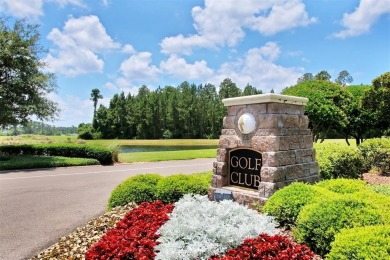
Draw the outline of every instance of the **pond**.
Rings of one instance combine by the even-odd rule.
[[[177,146],[166,146],[140,145],[132,145],[130,146],[121,146],[119,150],[120,153],[142,152],[146,152],[167,151],[173,151],[188,150],[209,149],[217,149],[217,145],[206,145],[186,146],[181,146],[183,145]]]

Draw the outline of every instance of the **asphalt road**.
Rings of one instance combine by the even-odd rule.
[[[120,183],[129,177],[143,173],[157,173],[163,175],[168,175],[180,173],[192,173],[211,170],[214,159],[194,159],[196,160],[159,162],[151,163],[119,164],[112,166],[89,166],[16,171],[0,171],[0,259],[9,260],[25,259],[32,256],[53,244],[61,237],[67,235],[77,227],[82,226],[92,218],[102,214],[105,209],[111,191]]]

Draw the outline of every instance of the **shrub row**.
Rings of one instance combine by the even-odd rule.
[[[347,257],[350,252],[360,251],[359,246],[363,241],[357,242],[347,250],[336,249],[338,253],[333,252],[333,248],[342,247],[347,239],[343,237],[338,240],[342,242],[333,242],[340,232],[348,228],[348,230],[367,226],[390,225],[390,198],[375,192],[362,181],[358,180],[336,179],[319,182],[315,185],[311,185],[300,183],[295,183],[276,192],[267,202],[264,207],[264,211],[275,216],[281,225],[293,229],[294,236],[298,242],[303,242],[310,246],[313,251],[324,256],[329,253],[329,255],[333,255],[333,259],[364,259],[362,258],[349,258]],[[371,237],[373,244],[381,244],[386,233]],[[358,239],[359,235],[348,237],[348,239]]]
[[[381,173],[386,172],[390,170],[390,138],[375,138],[364,141],[357,149],[342,143],[313,144],[316,150],[316,158],[320,167],[320,174],[323,179],[340,178],[357,178],[364,172],[373,171]]]
[[[134,202],[138,204],[142,202],[151,202],[157,200],[163,201],[165,203],[170,203],[178,201],[185,194],[194,194],[207,195],[209,186],[210,186],[211,172],[204,172],[204,173],[188,175],[181,174],[165,177],[155,174],[149,174],[139,175],[129,178],[117,186],[112,192],[108,202],[108,209],[118,206],[122,206],[127,204],[130,202]]]
[[[56,156],[70,157],[81,158],[92,158],[97,160],[103,165],[109,165],[113,164],[113,157],[112,152],[108,149],[103,147],[97,146],[91,146],[72,144],[63,144],[59,145],[55,144],[32,144],[28,145],[26,144],[24,145],[10,145],[0,146],[0,155],[33,155]]]

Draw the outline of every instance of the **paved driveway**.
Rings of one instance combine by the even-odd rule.
[[[159,162],[151,163],[119,164],[112,166],[89,166],[16,171],[0,171],[0,259],[8,259],[12,260],[28,258],[55,243],[58,238],[68,234],[77,227],[84,225],[88,220],[103,213],[110,193],[118,184],[129,177],[143,173],[157,173],[163,175],[168,175],[180,173],[192,173],[211,170],[214,159],[194,159],[196,160]]]

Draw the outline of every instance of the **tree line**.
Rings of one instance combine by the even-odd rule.
[[[3,132],[4,135],[11,135],[28,134],[49,135],[47,136],[56,135],[72,135],[77,133],[78,128],[75,126],[68,127],[49,125],[51,124],[46,124],[42,122],[35,121],[31,121],[24,125],[8,127]]]
[[[347,85],[352,77],[345,71],[339,73],[339,75],[335,82],[331,82],[329,77],[318,79],[319,78],[304,77],[311,74],[306,74],[299,79],[296,85],[287,88],[282,91],[282,94],[305,97],[310,98],[304,112],[308,115],[310,122],[309,126],[315,139],[316,140],[330,137],[345,138],[348,144],[348,138],[354,138],[358,145],[365,139],[390,135],[390,119],[389,115],[390,107],[390,72],[387,72],[372,80],[372,85]],[[322,75],[327,74],[323,71]]]
[[[219,85],[219,90],[212,84],[199,85],[189,84],[186,80],[177,87],[167,86],[151,90],[146,86],[142,86],[136,95],[122,93],[114,95],[110,102],[108,107],[101,105],[97,108],[97,101],[101,98],[100,91],[93,89],[91,95],[91,99],[94,103],[95,111],[92,124],[81,124],[79,127],[79,135],[83,138],[114,138],[127,139],[131,138],[148,139],[175,138],[218,138],[222,127],[222,119],[226,113],[226,108],[223,106],[222,99],[244,95],[260,94],[263,92],[248,84],[243,91],[234,83],[230,79],[226,79]]]
[[[118,138],[125,139],[132,138],[149,139],[172,138],[218,138],[222,127],[223,118],[226,114],[226,109],[223,105],[222,99],[226,98],[258,94],[263,92],[248,84],[243,91],[233,82],[227,78],[219,85],[219,90],[212,84],[199,85],[191,84],[185,81],[177,87],[168,86],[151,90],[146,86],[142,86],[136,95],[122,93],[114,95],[108,107],[101,105],[97,108],[98,100],[102,98],[98,89],[92,89],[91,98],[94,104],[94,115],[92,124],[81,124],[78,129],[80,137],[88,139],[97,138]],[[314,139],[337,138],[354,138],[359,145],[364,139],[386,135],[390,135],[390,121],[388,115],[390,100],[390,72],[386,72],[373,80],[372,85],[347,85],[353,81],[351,74],[344,70],[339,73],[335,81],[331,82],[331,77],[327,71],[321,71],[315,75],[311,73],[306,73],[299,78],[296,85],[285,88],[282,94],[306,97],[310,100],[305,109],[310,121],[309,127],[312,131]]]

